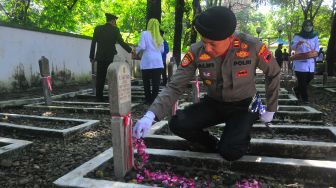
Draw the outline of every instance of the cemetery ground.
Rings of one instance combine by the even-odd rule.
[[[99,120],[99,123],[77,134],[67,137],[55,137],[52,135],[44,135],[28,134],[23,131],[0,130],[0,137],[23,140],[33,142],[19,153],[12,154],[11,157],[0,157],[0,187],[30,187],[34,188],[45,187],[54,187],[53,182],[81,165],[107,150],[112,146],[110,116],[108,113],[80,112],[55,109],[47,109],[29,108],[22,106],[17,107],[5,107],[0,109],[0,113],[34,115],[48,117],[57,117],[87,120]],[[336,126],[336,97],[328,95],[321,89],[310,89],[310,106],[322,112],[323,125]],[[237,175],[232,175],[221,172],[207,171],[197,171],[190,169],[166,164],[169,166],[152,167],[150,168],[172,169],[181,175],[193,177],[204,178],[215,178],[217,182],[227,182],[226,186],[233,183]],[[0,94],[1,101],[26,98],[41,97],[42,89],[40,88],[35,90],[15,93],[16,94]],[[87,176],[96,178],[113,179],[113,167],[109,166],[104,170],[97,169]],[[91,84],[83,84],[83,85],[60,87],[54,89],[54,93],[61,94],[90,88]],[[303,187],[294,181],[286,183],[272,179],[263,179],[266,185],[273,187]],[[149,106],[141,104],[131,109],[133,119],[139,119],[146,111]],[[15,118],[11,120],[10,116],[0,116],[0,123],[12,121],[15,122]],[[292,82],[283,82],[281,86],[291,92]],[[29,119],[22,118],[19,124],[29,124]],[[224,186],[224,184],[215,184],[215,180],[213,186],[217,187]],[[134,178],[134,174],[128,177],[129,180]],[[50,125],[56,128],[61,125]],[[291,135],[288,135],[288,139],[291,140]],[[0,143],[0,147],[6,144]],[[266,138],[268,133],[264,133]],[[111,175],[107,170],[110,169]],[[72,101],[69,97],[68,101]],[[285,133],[282,137],[286,137]]]

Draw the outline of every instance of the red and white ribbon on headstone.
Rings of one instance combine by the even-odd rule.
[[[44,81],[45,80],[47,83],[49,92],[50,91],[52,91],[52,80],[51,76],[44,76],[46,77],[42,77]]]
[[[200,86],[199,81],[200,80],[196,79],[195,83],[197,94],[198,100],[200,97]]]
[[[133,166],[133,151],[132,134],[132,123],[131,114],[129,111],[126,115],[114,116],[111,117],[117,118],[115,117],[122,118],[123,118],[123,124],[126,130],[128,128],[128,138],[126,138],[126,131],[124,133],[124,138],[128,140],[129,154],[129,165],[131,169]],[[128,127],[129,125],[131,127]]]
[[[173,106],[172,111],[172,115],[176,115],[177,107],[178,109],[178,101],[176,101]]]

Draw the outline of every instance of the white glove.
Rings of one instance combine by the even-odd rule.
[[[150,129],[151,126],[153,121],[154,121],[155,115],[153,112],[149,111],[147,111],[147,113],[139,120],[137,122],[133,129],[133,137],[136,137],[138,139],[142,137],[145,137]]]
[[[274,113],[276,112],[270,112],[266,111],[265,113],[261,114],[260,118],[261,122],[266,123],[268,123],[272,121],[273,119]]]

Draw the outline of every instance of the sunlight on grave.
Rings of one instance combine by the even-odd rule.
[[[87,138],[90,138],[91,139],[96,137],[99,136],[99,135],[97,131],[90,131],[83,134],[83,136]]]
[[[48,111],[50,112],[46,112],[42,113],[42,117],[43,116],[49,117],[55,115],[55,113]]]
[[[262,161],[262,157],[258,157],[256,160],[256,162],[261,162]]]

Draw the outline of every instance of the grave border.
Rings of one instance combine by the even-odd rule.
[[[335,142],[311,141],[288,140],[278,139],[263,139],[251,138],[251,148],[257,147],[257,152],[263,143],[263,149],[272,147],[285,148],[289,150],[296,150],[298,151],[295,157],[302,157],[302,155],[309,158],[317,159],[323,157],[323,155],[317,155],[317,153],[328,153],[333,156],[336,156],[336,127],[328,126],[315,126],[293,125],[272,125],[270,126],[279,129],[314,129],[318,130],[320,129],[329,131],[335,140]],[[161,121],[154,124],[151,128],[148,134],[145,139],[152,142],[156,142],[164,143],[173,142],[178,147],[174,147],[177,151],[179,147],[181,148],[185,147],[190,144],[184,139],[180,137],[173,135],[161,135],[156,133],[168,123],[168,121]],[[265,125],[261,124],[254,124],[253,127],[266,129]],[[224,127],[226,124],[220,124],[215,127]],[[301,151],[305,153],[301,155],[299,151]],[[320,151],[316,153],[314,151]]]
[[[92,128],[98,125],[100,121],[99,120],[83,119],[64,118],[60,117],[50,117],[31,115],[12,114],[8,113],[0,113],[0,115],[5,115],[12,116],[29,118],[34,119],[45,119],[49,120],[68,121],[75,121],[80,123],[80,124],[73,127],[68,128],[64,129],[51,129],[47,128],[37,127],[7,123],[0,122],[0,130],[4,130],[11,131],[15,130],[25,134],[29,133],[40,136],[48,137],[50,136],[64,138],[68,138]]]
[[[63,176],[54,181],[53,184],[57,187],[80,187],[85,188],[83,187],[92,188],[111,188],[109,187],[132,188],[136,187],[143,188],[149,188],[153,186],[148,186],[137,184],[131,183],[127,183],[115,181],[102,180],[98,180],[90,178],[85,178],[84,176],[90,172],[96,169],[108,161],[112,159],[113,155],[113,148],[110,148],[105,151],[97,156],[81,165]]]
[[[9,144],[1,147],[0,148],[0,159],[5,159],[9,157],[12,159],[10,160],[12,160],[22,152],[30,147],[33,143],[34,142],[24,140],[14,139],[10,138],[0,137],[0,141],[1,143],[5,143]]]
[[[20,106],[32,103],[39,103],[45,100],[44,97],[36,97],[38,98],[20,99],[10,100],[4,101],[0,101],[0,108],[11,107]],[[85,90],[80,90],[78,91],[65,93],[57,95],[54,95],[51,97],[53,100],[58,99],[68,98],[73,97],[79,94],[87,93],[89,89],[83,89]]]
[[[323,89],[329,93],[334,94],[336,94],[336,88],[325,88]]]
[[[35,109],[33,108],[43,109],[54,110],[58,110],[71,111],[81,113],[85,113],[89,112],[94,113],[101,113],[109,115],[110,114],[110,110],[108,106],[105,108],[93,108],[73,107],[55,106],[51,105],[47,106],[44,102],[38,102],[40,103],[36,103],[25,105],[23,106],[26,108]],[[77,104],[95,104],[99,105],[100,104],[104,104],[108,105],[110,103],[96,102],[84,102],[72,101],[74,102],[68,101],[52,101],[52,105],[54,103],[62,104],[60,103],[68,104],[72,104],[70,103]],[[135,107],[141,103],[132,103],[132,108]]]
[[[242,168],[251,165],[255,165],[255,169],[266,168],[261,165],[265,165],[268,168],[276,166],[279,170],[274,169],[271,176],[277,176],[278,170],[287,171],[292,173],[291,177],[300,177],[298,178],[292,178],[299,181],[310,180],[312,176],[321,176],[315,179],[314,183],[321,183],[317,181],[323,176],[325,181],[326,174],[320,172],[328,170],[330,174],[328,174],[329,181],[335,181],[330,183],[336,183],[336,180],[332,178],[334,173],[336,175],[336,161],[330,161],[305,160],[295,159],[290,159],[273,157],[255,156],[252,155],[244,156],[240,159],[234,162],[227,161],[217,154],[184,151],[180,151],[160,149],[148,149],[147,147],[146,151],[151,157],[160,158],[160,161],[164,162],[177,157],[183,160],[187,159],[198,160],[209,160],[213,163],[220,164],[225,168],[230,165],[230,171],[234,171],[237,173],[242,173]],[[108,161],[112,162],[113,152],[113,148],[109,148],[109,149],[71,171],[53,182],[57,187],[81,187],[94,188],[123,187],[127,188],[136,187],[153,187],[144,185],[132,183],[127,183],[115,181],[93,179],[84,177],[84,176],[103,165]],[[314,168],[314,175],[310,175],[310,173],[306,173],[309,168],[310,172],[313,166]],[[262,174],[256,174],[257,175],[266,175],[266,173]],[[290,177],[282,177],[287,179]],[[267,170],[271,172],[271,169]],[[268,172],[267,175],[271,175]]]

